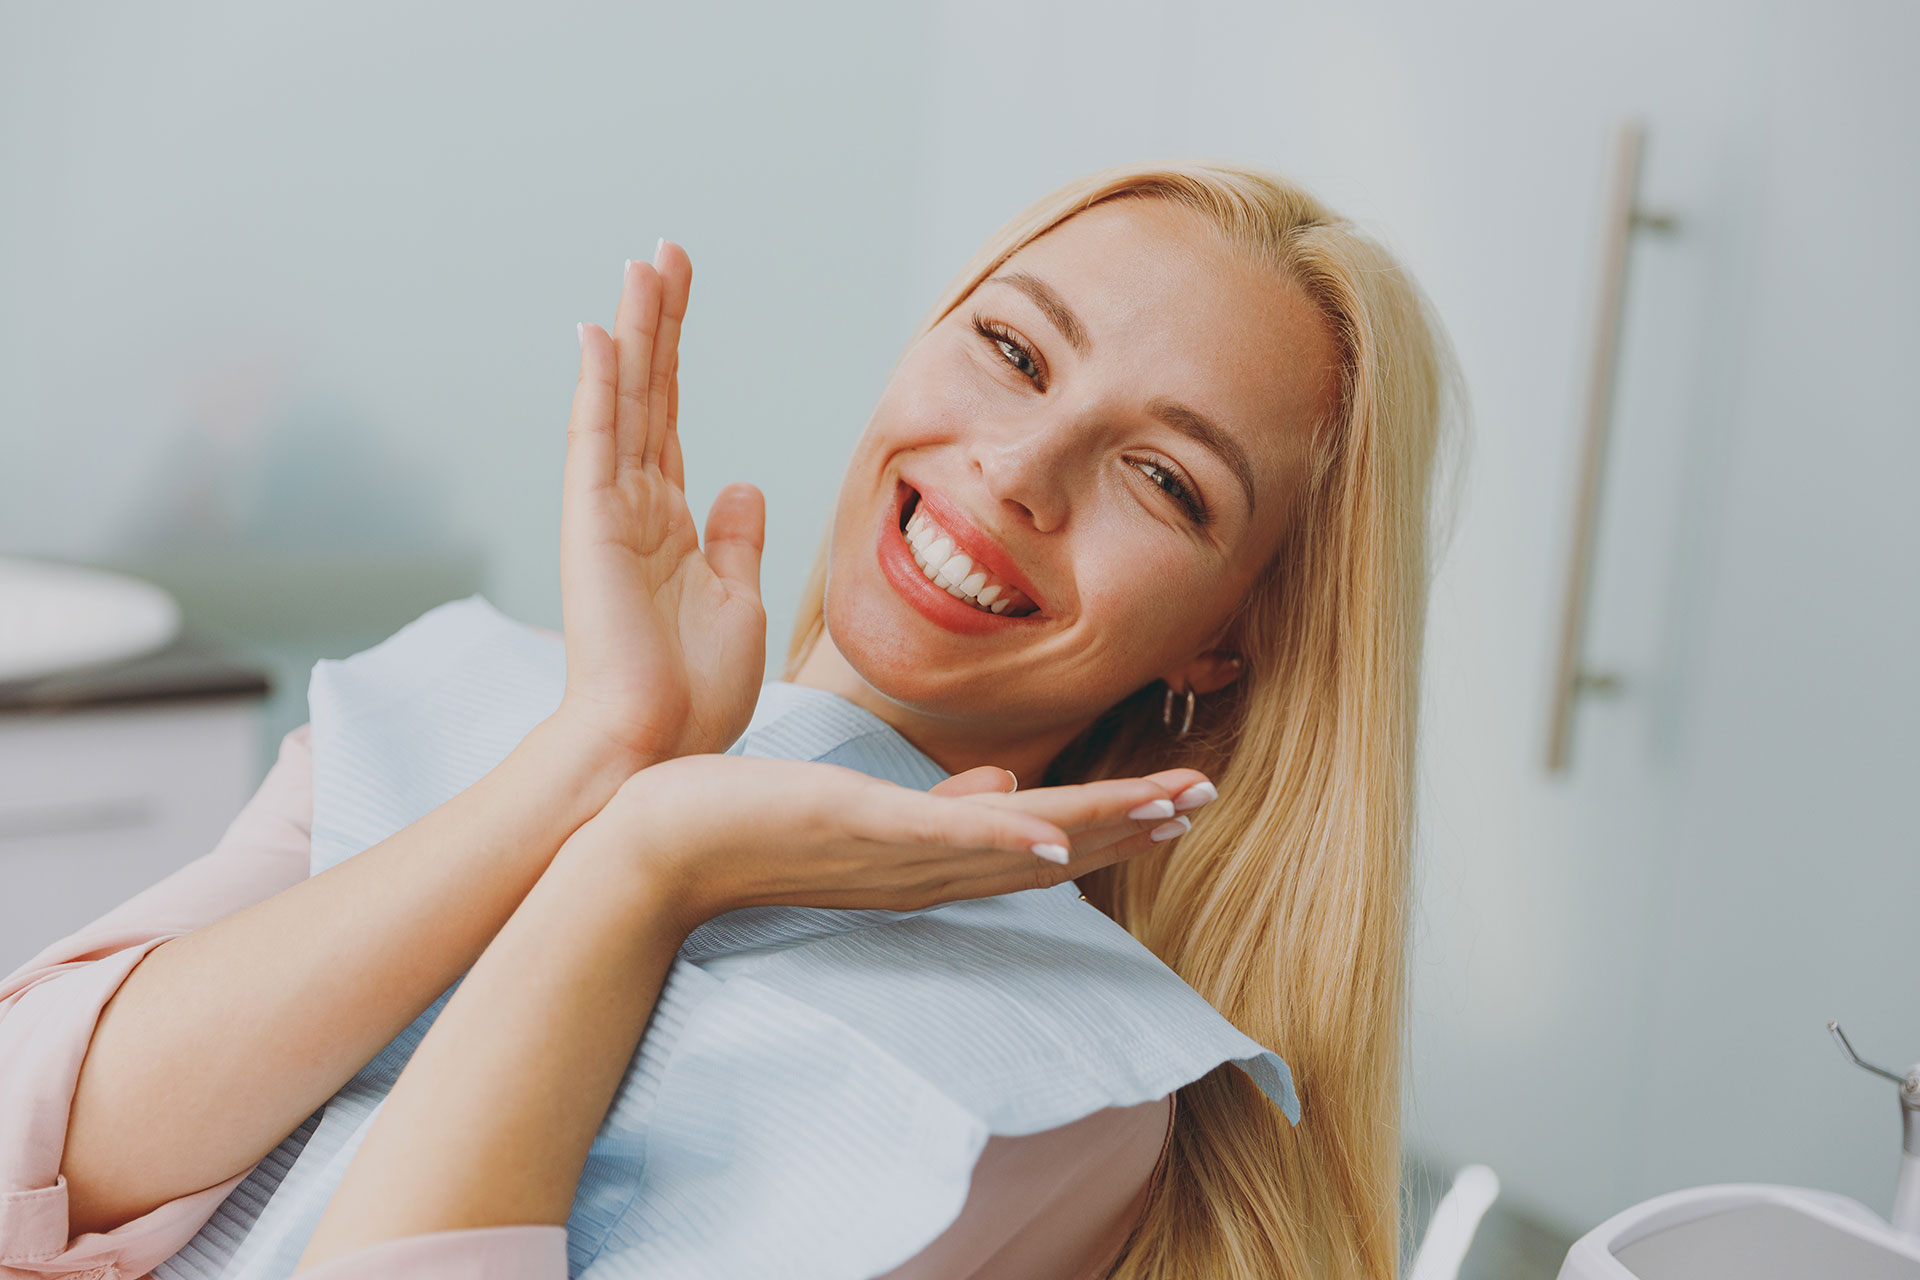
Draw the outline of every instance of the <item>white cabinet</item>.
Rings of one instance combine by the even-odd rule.
[[[10,972],[43,948],[212,849],[258,783],[261,711],[258,697],[228,697],[117,703],[56,710],[0,711],[0,973]]]

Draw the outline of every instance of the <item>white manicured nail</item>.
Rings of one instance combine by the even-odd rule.
[[[1155,842],[1162,842],[1183,834],[1191,828],[1191,820],[1181,815],[1154,828],[1150,831],[1150,841]]]
[[[657,239],[655,252],[653,256],[653,261],[657,264],[664,246],[664,237]]]
[[[1042,842],[1031,845],[1031,850],[1035,855],[1064,866],[1068,861],[1068,849],[1064,846],[1051,843]]]
[[[1174,798],[1174,810],[1183,811],[1197,808],[1217,798],[1218,794],[1217,790],[1211,782],[1200,782],[1184,790]]]
[[[576,327],[577,340],[584,346],[584,322],[577,322]]]
[[[1165,799],[1156,799],[1137,806],[1126,813],[1128,819],[1141,820],[1174,817],[1175,807],[1172,801]]]

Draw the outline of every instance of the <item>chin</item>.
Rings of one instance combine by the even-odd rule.
[[[972,680],[960,663],[960,657],[908,617],[899,616],[902,606],[884,581],[859,581],[853,590],[837,589],[830,578],[824,609],[825,625],[832,642],[844,660],[862,680],[889,701],[939,716],[946,708],[977,703],[968,693]]]

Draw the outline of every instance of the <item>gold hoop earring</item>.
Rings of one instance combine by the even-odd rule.
[[[1163,725],[1173,731],[1173,736],[1181,737],[1187,734],[1191,726],[1195,710],[1196,700],[1194,691],[1189,687],[1185,692],[1185,703],[1184,710],[1178,730],[1173,730],[1174,720],[1175,690],[1168,684],[1163,705]]]

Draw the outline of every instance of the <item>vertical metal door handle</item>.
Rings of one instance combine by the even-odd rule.
[[[1639,123],[1628,120],[1616,128],[1610,159],[1601,259],[1584,409],[1583,443],[1553,691],[1547,766],[1550,773],[1566,770],[1578,698],[1587,693],[1617,693],[1622,683],[1618,674],[1588,669],[1584,660],[1585,621],[1597,539],[1606,452],[1610,428],[1632,236],[1636,230],[1671,230],[1676,224],[1672,217],[1641,209],[1637,198],[1645,131]]]

